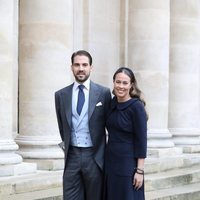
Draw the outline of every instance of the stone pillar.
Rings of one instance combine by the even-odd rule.
[[[199,126],[200,112],[200,98],[199,94],[200,88],[200,84],[199,80],[200,76],[200,25],[200,2],[197,0],[187,0],[185,1],[178,0],[174,1],[171,1],[171,30],[170,61],[170,92],[169,99],[170,103],[169,112],[169,125],[170,131],[173,135],[174,143],[177,145],[186,146],[187,151],[193,147],[188,148],[188,146],[196,145],[200,145],[200,138],[199,140],[200,132]]]
[[[71,65],[70,59],[73,47],[73,36],[73,18],[72,14],[73,10],[73,1],[58,0],[20,0],[20,39],[19,37],[20,50],[19,62],[20,68],[19,87],[20,91],[19,96],[19,135],[16,140],[20,147],[19,152],[27,162],[36,162],[39,169],[44,169],[53,170],[63,168],[63,153],[57,144],[61,141],[59,134],[55,112],[54,99],[54,92],[72,82],[70,65]]]
[[[129,2],[129,14],[128,19],[129,23],[127,52],[128,52],[128,66],[132,67],[133,70],[136,75],[140,89],[144,92],[147,105],[147,110],[149,115],[148,126],[149,133],[148,134],[148,148],[170,148],[175,146],[172,140],[172,136],[168,129],[168,98],[169,84],[168,80],[169,76],[169,33],[170,11],[170,0],[157,0],[153,1],[139,0],[129,1]]]
[[[12,84],[13,90],[12,94],[13,98],[12,113],[13,117],[12,118],[12,126],[13,138],[15,138],[18,132],[18,73],[19,75],[18,66],[18,35],[19,37],[18,30],[18,26],[19,18],[18,20],[19,12],[19,0],[14,0],[14,8],[16,9],[13,9],[13,18],[15,21],[14,25],[13,26],[13,39],[15,42],[15,44],[13,50],[13,79]]]
[[[0,176],[6,176],[22,174],[30,172],[34,172],[36,169],[36,165],[29,165],[29,169],[27,170],[28,166],[24,163],[22,163],[22,157],[16,153],[18,146],[15,142],[13,138],[12,132],[13,118],[13,110],[16,110],[13,107],[13,80],[15,79],[13,76],[13,71],[15,67],[17,54],[16,47],[18,42],[15,34],[18,21],[17,18],[14,17],[16,12],[18,12],[18,0],[1,0],[0,3],[0,92],[0,153]],[[16,102],[16,98],[14,101]]]
[[[83,30],[76,29],[74,30],[82,33],[82,47],[87,50],[92,54],[94,62],[93,63],[94,67],[91,75],[91,79],[99,83],[111,88],[113,87],[112,80],[112,76],[115,70],[119,67],[120,63],[120,27],[121,7],[121,3],[124,3],[120,0],[111,1],[105,0],[98,1],[90,0],[84,0],[81,7],[77,7],[75,15],[75,20],[80,12],[83,10],[82,14],[82,18],[83,26],[78,26],[83,28]],[[79,2],[80,6],[80,0],[74,0]],[[96,14],[100,12],[102,14]]]

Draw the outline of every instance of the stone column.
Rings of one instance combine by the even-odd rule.
[[[83,10],[82,14],[82,18],[83,26],[78,26],[83,28],[82,30],[76,29],[74,30],[82,33],[82,47],[87,50],[92,54],[94,62],[93,63],[94,67],[91,75],[91,79],[103,85],[111,88],[113,87],[112,80],[112,76],[115,70],[119,67],[120,63],[120,32],[121,2],[124,3],[120,0],[111,1],[105,0],[98,1],[88,0],[84,0],[82,4],[82,9],[81,7],[77,7],[75,15],[75,20],[80,12],[81,14],[81,9]],[[79,6],[82,1],[74,0],[79,2]],[[100,12],[102,14],[96,14]]]
[[[27,162],[36,162],[39,169],[46,169],[51,170],[63,168],[63,153],[57,144],[61,141],[59,134],[55,112],[54,99],[54,92],[72,82],[70,64],[71,66],[70,59],[73,47],[73,40],[72,36],[73,32],[73,18],[72,14],[73,10],[73,1],[60,0],[59,2],[56,0],[20,0],[20,39],[19,37],[20,50],[19,62],[20,68],[19,87],[20,91],[19,96],[19,135],[16,140],[20,147],[19,152]]]
[[[153,1],[139,0],[130,1],[129,2],[129,14],[128,19],[129,23],[127,53],[128,51],[128,64],[133,70],[136,75],[140,88],[144,93],[147,106],[147,110],[149,115],[148,126],[149,133],[148,134],[148,148],[170,148],[174,146],[172,139],[172,136],[168,129],[168,98],[169,84],[168,80],[169,76],[169,33],[170,11],[170,0],[157,0]]]
[[[171,30],[170,61],[170,93],[169,97],[170,102],[169,113],[169,125],[170,131],[173,135],[174,142],[176,145],[187,146],[184,150],[191,151],[193,149],[192,145],[196,145],[196,149],[200,149],[197,145],[200,144],[199,136],[200,136],[199,122],[200,116],[200,98],[199,94],[200,88],[200,84],[199,80],[200,76],[200,25],[200,2],[197,0],[187,0],[185,1],[178,0],[174,1],[171,1]]]
[[[13,39],[15,42],[15,44],[13,50],[13,79],[12,83],[13,91],[12,93],[13,99],[12,111],[13,115],[12,120],[12,126],[13,138],[15,138],[18,132],[18,73],[19,75],[18,66],[18,35],[19,37],[18,30],[18,26],[19,18],[18,20],[19,14],[19,0],[14,0],[14,8],[16,9],[13,9],[13,18],[15,22],[13,26]]]
[[[16,153],[18,146],[14,141],[12,132],[13,128],[13,110],[15,110],[13,102],[17,100],[12,98],[14,97],[13,92],[13,81],[17,78],[13,77],[14,73],[13,72],[16,66],[16,59],[17,55],[16,48],[18,43],[17,38],[15,34],[18,21],[14,14],[18,12],[18,0],[0,0],[0,92],[0,153],[0,176],[6,176],[22,174],[30,172],[34,172],[36,170],[36,166],[31,164],[28,166],[24,163],[22,163],[22,157]]]

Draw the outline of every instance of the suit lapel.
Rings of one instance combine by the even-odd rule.
[[[73,84],[72,84],[66,88],[63,92],[62,95],[62,99],[64,107],[67,120],[70,127],[71,127],[72,121],[72,92]],[[90,83],[89,100],[88,117],[89,121],[91,117],[96,105],[99,102],[97,102],[100,95],[100,90],[98,86],[97,88],[97,85],[91,81]]]
[[[89,121],[90,119],[90,118],[94,110],[97,103],[98,99],[100,95],[100,90],[96,85],[96,84],[91,81],[90,84],[89,100],[88,116]]]
[[[71,127],[72,120],[71,115],[72,117],[72,92],[73,84],[71,85],[65,89],[65,90],[62,94],[62,98],[64,107],[67,120],[70,127]]]

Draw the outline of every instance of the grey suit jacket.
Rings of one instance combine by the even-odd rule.
[[[105,148],[106,138],[105,125],[106,119],[106,115],[110,105],[111,98],[111,94],[109,89],[91,81],[90,82],[89,101],[88,114],[88,118],[89,128],[93,145],[94,155],[95,160],[99,167],[103,170]],[[71,134],[72,116],[72,92],[73,84],[72,84],[60,90],[55,93],[55,104],[58,124],[61,138],[65,145],[65,159],[67,159],[68,150],[70,141]],[[97,106],[98,102],[100,106]]]

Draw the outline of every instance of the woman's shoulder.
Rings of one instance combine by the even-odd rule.
[[[138,98],[136,97],[134,97],[132,98],[126,102],[124,103],[129,107],[144,107],[144,105],[142,101]]]
[[[133,113],[134,116],[146,117],[144,118],[148,119],[148,118],[145,108],[144,104],[138,97],[137,100],[136,100],[131,104],[130,108],[130,112]]]
[[[144,107],[144,103],[138,98],[134,98],[136,97],[132,98],[132,102],[131,105],[134,107]]]
[[[132,103],[130,106],[131,110],[138,112],[144,111],[145,109],[144,103],[138,98],[133,98]]]

